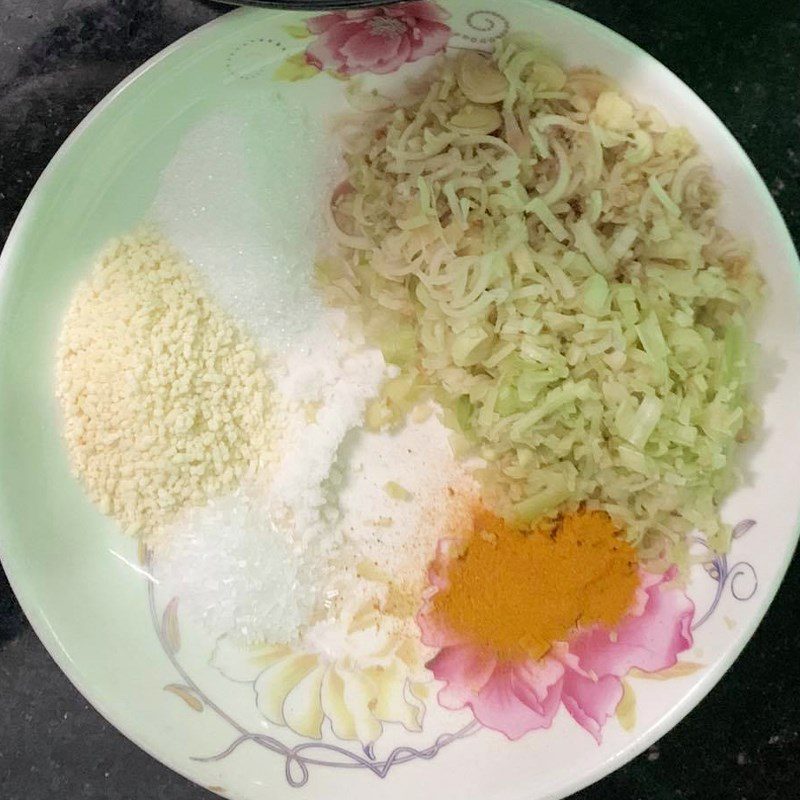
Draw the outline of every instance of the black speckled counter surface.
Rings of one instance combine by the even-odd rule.
[[[227,10],[225,6],[193,0],[0,0],[0,244],[37,177],[72,128],[120,79],[175,39]],[[565,4],[601,21],[649,51],[693,87],[730,128],[752,158],[783,212],[796,243],[800,236],[800,0],[567,0]],[[800,794],[800,564],[796,559],[768,615],[737,663],[697,710],[645,754],[595,786],[575,796],[581,800],[791,800]],[[63,676],[34,635],[0,571],[0,799],[5,800],[86,799],[195,800],[213,797],[160,765],[120,735],[94,711]]]

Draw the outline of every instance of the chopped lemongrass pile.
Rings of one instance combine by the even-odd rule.
[[[333,199],[331,221],[339,250],[318,263],[319,278],[331,303],[347,308],[388,360],[401,369],[366,413],[371,427],[392,426],[430,395],[440,403],[464,453],[474,452],[487,462],[481,476],[504,499],[499,510],[529,520],[584,502],[611,514],[645,555],[682,558],[689,530],[700,528],[715,547],[726,549],[730,533],[718,516],[719,503],[736,482],[732,456],[754,421],[756,411],[746,395],[749,375],[748,313],[761,289],[747,249],[716,224],[716,189],[708,167],[686,129],[669,127],[655,109],[633,105],[605,75],[586,70],[566,71],[534,46],[515,38],[502,43],[491,60],[471,52],[443,60],[423,93],[393,107],[381,106],[360,128],[342,132],[349,169],[346,183]]]

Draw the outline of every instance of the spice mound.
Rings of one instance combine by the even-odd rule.
[[[607,514],[597,511],[582,511],[544,522],[532,529],[520,528],[481,508],[474,514],[472,530],[458,554],[446,564],[440,590],[432,598],[434,616],[450,630],[477,645],[489,648],[501,658],[510,660],[520,657],[542,658],[555,642],[564,641],[573,629],[599,624],[612,629],[632,606],[638,582],[638,566],[634,548],[621,538],[621,534]]]
[[[62,328],[57,359],[57,393],[65,419],[65,435],[73,468],[100,509],[116,517],[128,532],[149,535],[188,505],[201,505],[212,497],[233,489],[257,464],[268,422],[268,380],[255,345],[201,290],[192,271],[171,246],[152,232],[141,231],[112,242],[100,257],[89,279],[76,291]]]

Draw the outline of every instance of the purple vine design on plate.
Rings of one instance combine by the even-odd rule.
[[[172,598],[160,616],[157,609],[153,582],[148,580],[148,601],[152,622],[162,648],[181,679],[183,684],[172,684],[164,688],[182,698],[196,712],[208,707],[239,734],[225,750],[211,756],[191,758],[196,762],[209,763],[223,760],[246,742],[252,742],[285,758],[285,776],[289,785],[296,788],[304,786],[309,779],[309,766],[324,766],[343,769],[368,769],[380,778],[385,778],[393,767],[419,759],[431,760],[447,745],[476,733],[482,726],[474,720],[454,732],[442,734],[430,745],[420,749],[407,746],[398,746],[383,760],[376,759],[372,745],[365,746],[362,754],[337,745],[318,742],[305,742],[291,747],[268,735],[249,731],[210,698],[186,671],[177,658],[181,645],[180,634],[177,618],[178,598]],[[149,552],[146,558],[147,571],[151,572]]]
[[[714,598],[710,606],[703,616],[694,622],[692,629],[696,630],[710,618],[718,607],[726,586],[730,586],[732,596],[737,600],[743,602],[753,598],[758,588],[758,579],[756,571],[752,564],[747,561],[740,561],[730,565],[726,554],[713,551],[713,557],[703,565],[707,573],[717,584]],[[732,542],[740,538],[756,525],[756,521],[752,519],[741,520],[732,530]],[[711,549],[705,540],[697,538],[698,543],[710,550]],[[743,590],[741,586],[741,580],[749,580],[751,584]]]
[[[482,726],[474,720],[455,732],[441,735],[428,748],[418,749],[407,746],[396,747],[384,761],[376,761],[372,745],[368,745],[363,748],[364,756],[339,746],[315,742],[302,743],[291,748],[266,735],[250,733],[241,734],[228,748],[218,754],[209,757],[195,758],[193,760],[206,763],[222,760],[231,754],[242,744],[248,741],[252,741],[274,752],[278,752],[286,758],[285,772],[288,784],[296,788],[302,787],[308,781],[310,765],[350,769],[367,768],[380,778],[385,778],[393,766],[417,759],[429,760],[435,757],[442,748],[454,741],[464,738],[477,731]],[[318,750],[339,755],[349,760],[341,761],[304,756],[302,752]]]

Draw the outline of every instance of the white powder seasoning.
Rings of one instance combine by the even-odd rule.
[[[410,421],[395,434],[360,431],[353,438],[349,458],[349,469],[340,496],[342,537],[355,552],[375,570],[375,575],[382,575],[411,600],[420,599],[426,580],[427,566],[434,556],[439,538],[461,534],[468,529],[473,503],[479,495],[478,484],[454,456],[449,441],[449,433],[434,412],[423,422]]]

